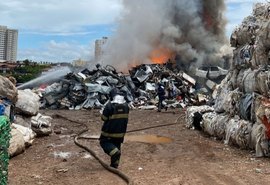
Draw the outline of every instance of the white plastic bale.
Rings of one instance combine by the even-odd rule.
[[[218,97],[216,98],[214,108],[217,113],[222,113],[227,112],[229,114],[235,114],[236,109],[237,111],[236,103],[239,102],[241,94],[237,89],[233,91],[229,91],[228,89],[224,88],[223,88],[220,93]]]
[[[256,153],[256,157],[265,157],[263,156],[269,157],[269,142],[266,136],[266,129],[264,125],[262,124],[256,123],[255,125],[254,123],[251,134],[250,143],[249,147],[252,149],[255,149]]]
[[[254,57],[251,63],[252,63],[253,68],[255,68],[261,65],[265,66],[268,65],[268,54],[269,50],[269,48],[267,53],[267,51],[265,47],[265,45],[264,47],[260,41],[256,47],[255,46]]]
[[[252,61],[252,66],[255,67],[261,65],[265,66],[268,65],[269,61],[270,42],[270,22],[268,19],[268,21],[262,24],[261,28],[258,32],[256,43],[255,51],[254,54],[254,58]]]
[[[252,93],[257,91],[256,76],[257,71],[252,71],[249,69],[250,70],[246,70],[244,73],[242,84],[243,84],[243,89],[244,93]]]
[[[12,124],[12,126],[16,128],[16,129],[22,133],[24,139],[25,145],[26,146],[31,146],[35,137],[36,134],[34,133],[32,129],[16,124]]]
[[[202,127],[203,131],[210,135],[211,136],[215,136],[215,133],[214,135],[215,131],[214,132],[215,127],[214,129],[216,122],[216,117],[217,117],[215,112],[210,112],[212,113],[207,113],[203,115]]]
[[[49,116],[45,116],[39,113],[38,112],[37,116],[33,116],[31,119],[31,127],[33,131],[38,135],[36,136],[46,136],[52,133],[52,118]]]
[[[236,41],[237,45],[243,46],[244,45],[251,42],[252,40],[251,41],[252,37],[252,33],[248,30],[248,27],[240,27],[240,29],[236,30],[235,35],[236,33]]]
[[[268,80],[270,79],[269,76],[270,78],[270,74],[267,70],[267,72],[260,71],[258,74],[256,79],[259,93],[263,95],[264,96],[269,97],[269,82]]]
[[[264,16],[265,12],[266,12],[267,6],[266,7],[264,3],[256,3],[253,8],[253,15],[257,17]]]
[[[237,116],[230,120],[229,121],[227,125],[226,123],[226,137],[224,143],[230,145],[236,145],[244,149],[248,149],[250,144],[250,135],[252,128],[252,123],[244,120],[242,120]]]
[[[243,87],[244,88],[242,83],[244,75],[245,69],[241,69],[238,74],[237,77],[236,82],[236,86],[240,89],[238,90],[243,91]]]
[[[237,110],[238,104],[240,100],[241,96],[241,92],[237,91],[239,90],[237,88],[236,90],[232,91],[229,92],[226,97],[226,102],[225,100],[226,104],[225,102],[224,107],[225,112],[229,114],[230,115],[232,115],[237,114]]]
[[[233,66],[235,70],[235,67],[239,67],[246,68],[249,66],[249,61],[251,60],[253,51],[253,47],[248,44],[245,44],[245,45],[238,48],[233,51],[233,62],[232,66]]]
[[[11,134],[10,145],[8,151],[10,156],[12,157],[20,154],[24,152],[25,150],[25,143],[23,135],[20,131],[13,127],[11,130]]]
[[[259,95],[254,95],[254,100],[251,107],[251,119],[253,123],[255,123],[259,121],[256,114],[258,110],[261,106],[261,100],[263,97]]]
[[[198,112],[201,113],[209,112],[214,111],[213,107],[208,106],[204,105],[205,106],[192,106],[187,108],[186,113],[186,127],[189,128],[193,128],[194,113]]]
[[[215,137],[219,138],[220,139],[225,139],[225,135],[226,125],[228,122],[230,118],[230,116],[226,114],[218,114],[216,118],[216,123],[214,131],[215,135]]]
[[[225,137],[225,133],[226,123],[228,122],[229,118],[229,116],[225,114],[217,114],[213,112],[209,113],[205,113],[203,116],[202,127],[203,131],[211,136],[212,136],[216,137],[220,139],[224,139]]]
[[[17,98],[18,94],[18,93],[17,89],[11,81],[7,78],[0,75],[0,96],[8,98],[10,100],[14,103],[16,103],[18,96]]]
[[[222,113],[225,112],[223,105],[226,98],[225,98],[229,91],[228,86],[229,85],[225,85],[223,86],[219,86],[217,90],[217,96],[215,100],[214,110],[218,113]]]
[[[240,65],[241,63],[240,52],[241,48],[235,48],[237,49],[233,50],[233,54],[232,67],[234,67],[234,68]]]
[[[29,115],[32,116],[36,115],[38,113],[40,105],[39,99],[40,99],[38,95],[34,93],[29,89],[24,89],[26,90],[18,90],[18,100],[15,105],[17,111],[23,114]]]

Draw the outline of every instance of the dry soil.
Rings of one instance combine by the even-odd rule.
[[[135,184],[144,185],[258,185],[265,185],[270,184],[270,160],[267,158],[254,158],[254,152],[226,146],[222,142],[209,137],[201,132],[187,129],[185,126],[184,112],[179,110],[170,110],[159,113],[154,110],[149,111],[141,110],[132,110],[130,114],[128,129],[131,130],[173,123],[179,118],[176,125],[161,127],[130,133],[127,135],[152,135],[168,137],[172,139],[172,142],[166,143],[149,143],[127,140],[122,146],[122,155],[119,169],[134,180]],[[85,128],[80,123],[87,124],[89,131],[86,136],[98,136],[102,123],[100,119],[100,114],[98,110],[71,111],[69,110],[43,110],[40,112],[53,117],[54,133],[48,137],[36,138],[32,146],[22,154],[11,159],[9,167],[9,185],[34,185],[38,184],[51,185],[72,185],[76,184],[85,185],[121,185],[127,184],[117,176],[107,171],[90,155],[82,149],[76,146],[73,141],[76,134]],[[102,151],[97,140],[82,140],[80,141],[96,152],[103,160],[109,163],[109,158]]]

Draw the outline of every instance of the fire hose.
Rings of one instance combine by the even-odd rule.
[[[78,133],[74,139],[74,143],[81,148],[82,148],[91,154],[105,169],[112,173],[113,173],[118,176],[122,179],[129,185],[135,184],[134,183],[131,178],[119,170],[111,167],[104,162],[101,158],[97,156],[95,152],[88,147],[82,144],[77,140],[82,139],[92,139],[96,140],[99,138],[84,137],[80,136],[85,133],[89,130],[86,124],[81,122],[75,121],[67,118],[61,115],[57,114],[56,113],[53,117],[64,119],[71,122],[78,124],[79,124],[85,127],[85,129],[84,129]],[[147,130],[149,129],[162,127],[176,125],[179,119],[183,117],[181,116],[179,116],[175,121],[174,123],[165,124],[153,126],[137,129],[132,130],[128,130],[127,133],[137,132],[140,131]]]

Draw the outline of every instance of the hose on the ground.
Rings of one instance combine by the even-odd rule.
[[[129,178],[131,177],[129,177],[119,170],[111,167],[105,163],[102,159],[97,156],[95,152],[86,146],[85,146],[78,141],[78,137],[84,133],[88,131],[88,128],[86,131],[86,129],[81,132],[75,137],[74,141],[76,145],[82,148],[91,154],[105,169],[117,175],[125,181],[126,181],[126,183],[130,185],[132,184],[132,180]]]
[[[80,136],[89,130],[86,124],[84,123],[83,123],[69,119],[61,115],[57,114],[53,115],[53,117],[64,119],[66,120],[74,123],[79,124],[84,127],[86,128],[84,129],[78,133],[74,139],[74,143],[81,148],[82,148],[91,154],[105,169],[112,173],[113,173],[118,176],[125,181],[128,185],[132,185],[133,183],[133,182],[130,177],[129,177],[119,170],[111,167],[105,163],[102,159],[97,156],[95,152],[88,147],[82,144],[77,140],[82,139],[87,139],[85,138]]]
[[[77,134],[74,140],[74,143],[78,146],[82,148],[91,154],[104,168],[110,172],[115,174],[121,178],[129,185],[135,184],[134,183],[130,177],[129,177],[119,170],[111,167],[105,163],[102,159],[98,157],[94,151],[89,148],[90,147],[85,146],[78,141],[80,139],[97,139],[99,138],[94,138],[84,137],[80,136],[89,130],[86,124],[84,123],[83,123],[69,119],[61,115],[57,114],[56,114],[52,116],[54,117],[64,119],[68,121],[76,123],[81,125],[85,127],[85,129],[84,129]],[[174,123],[165,124],[148,127],[143,128],[139,129],[129,130],[126,132],[129,133],[136,132],[150,129],[154,128],[158,128],[160,127],[176,125],[179,119],[183,117],[181,116],[179,116],[175,121]]]

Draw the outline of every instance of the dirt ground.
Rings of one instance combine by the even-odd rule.
[[[174,123],[179,118],[178,124],[169,126],[156,128],[130,133],[127,135],[144,135],[148,134],[168,137],[174,140],[170,143],[149,143],[130,141],[126,141],[122,146],[122,155],[119,169],[134,180],[135,184],[144,185],[255,185],[270,184],[270,160],[266,158],[255,158],[253,152],[225,146],[222,142],[208,137],[201,132],[187,129],[185,125],[184,112],[179,110],[169,110],[165,112],[158,113],[157,111],[133,110],[130,114],[128,130],[131,130],[169,123]],[[100,115],[98,110],[85,111],[78,111],[62,110],[58,111],[46,110],[40,112],[54,117],[54,133],[47,137],[39,138],[35,139],[33,145],[22,154],[11,159],[9,167],[9,185],[34,185],[38,184],[51,185],[72,185],[76,184],[85,185],[121,185],[127,184],[117,176],[105,170],[95,159],[82,149],[76,146],[73,140],[75,135],[85,128],[76,122],[87,124],[89,131],[86,135],[91,136],[99,135],[102,123],[100,119]],[[104,154],[96,140],[79,140],[96,152],[96,154],[109,163],[109,157]],[[55,116],[57,114],[68,119]],[[73,120],[77,122],[68,121],[67,119]]]

